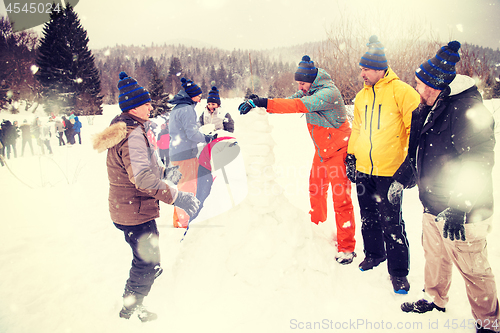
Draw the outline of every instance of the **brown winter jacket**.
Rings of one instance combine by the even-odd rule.
[[[110,186],[109,195],[109,207],[111,218],[115,223],[125,225],[138,225],[159,217],[159,200],[172,205],[177,197],[177,190],[166,184],[162,179],[164,167],[160,166],[153,147],[146,134],[149,122],[143,120],[128,113],[122,113],[113,120],[108,128],[93,137],[93,147],[100,152],[108,149],[107,158],[107,169]]]

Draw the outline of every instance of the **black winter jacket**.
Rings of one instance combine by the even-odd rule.
[[[419,196],[426,212],[437,215],[449,206],[466,212],[467,223],[481,221],[491,216],[493,212],[492,170],[494,163],[494,148],[495,144],[494,121],[491,112],[482,104],[482,99],[473,80],[467,76],[457,75],[453,81],[438,97],[433,107],[422,105],[412,113],[412,118],[408,156],[392,178],[407,186],[415,173],[419,190]]]

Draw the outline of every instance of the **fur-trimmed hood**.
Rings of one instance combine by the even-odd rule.
[[[107,128],[102,132],[97,134],[92,137],[93,147],[96,150],[100,153],[110,148],[115,146],[127,137],[127,126],[125,122],[118,122],[113,124]]]
[[[92,137],[93,148],[100,153],[106,150],[115,146],[127,137],[128,126],[133,127],[138,127],[141,123],[137,118],[130,115],[126,113],[121,114],[113,119],[110,126],[100,133],[96,134]]]

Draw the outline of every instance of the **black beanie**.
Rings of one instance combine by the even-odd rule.
[[[373,35],[369,38],[369,42],[370,43],[366,44],[369,48],[367,52],[361,57],[359,64],[360,66],[376,70],[387,70],[388,66],[387,60],[385,54],[385,48],[378,39],[377,35]]]
[[[201,88],[196,85],[192,80],[187,80],[185,77],[181,78],[182,87],[191,98],[195,97],[202,94],[202,92]]]
[[[452,82],[456,75],[455,65],[460,59],[460,54],[459,56],[458,51],[462,45],[457,41],[452,41],[439,49],[435,57],[432,58],[425,62],[417,68],[415,75],[426,85],[438,90],[443,90]]]
[[[219,105],[220,107],[221,102],[218,89],[216,88],[218,87],[213,86],[209,92],[208,94],[207,103],[215,103]]]
[[[119,105],[122,111],[125,112],[140,106],[147,103],[151,101],[150,93],[144,88],[138,85],[137,81],[129,76],[124,72],[122,71],[119,75],[120,80],[117,85],[120,93],[119,98]]]
[[[303,55],[301,62],[299,63],[297,71],[295,73],[295,81],[305,82],[309,83],[313,83],[316,78],[318,71],[318,70],[315,66],[313,61],[311,61],[310,57],[306,55],[304,57]]]

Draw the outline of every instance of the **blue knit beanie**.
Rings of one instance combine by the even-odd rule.
[[[221,101],[219,96],[219,92],[217,88],[217,87],[213,86],[208,94],[207,103],[215,103],[219,105],[220,107]]]
[[[361,58],[359,65],[366,68],[377,70],[387,70],[388,66],[387,60],[385,54],[385,49],[381,42],[378,39],[377,35],[372,35],[369,40],[369,43],[365,45],[367,45],[369,49]]]
[[[304,55],[306,56],[303,56],[301,62],[299,63],[297,71],[295,73],[295,81],[305,82],[309,83],[313,83],[316,78],[318,71],[313,62],[308,55]]]
[[[460,59],[460,54],[459,56],[458,51],[462,45],[457,41],[452,41],[439,49],[435,57],[432,58],[425,62],[417,68],[415,75],[426,85],[438,90],[443,90],[452,82],[456,75],[455,65]]]
[[[137,81],[129,76],[124,72],[122,71],[119,75],[120,80],[117,86],[120,92],[119,99],[119,105],[123,113],[147,103],[151,101],[150,93],[144,88],[138,85]]]
[[[202,94],[202,92],[201,88],[196,85],[192,80],[187,80],[185,77],[181,78],[182,87],[191,98],[195,97],[201,94]]]

